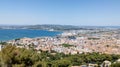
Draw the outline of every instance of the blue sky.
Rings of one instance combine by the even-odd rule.
[[[0,0],[0,24],[4,24],[11,25],[15,24],[16,25],[23,25],[42,24],[51,24],[74,25],[79,25],[96,26],[119,26],[120,24],[120,0]]]

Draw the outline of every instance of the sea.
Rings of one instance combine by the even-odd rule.
[[[42,37],[53,37],[58,35],[62,33],[63,32],[57,31],[53,31],[41,30],[37,30],[23,29],[0,29],[0,41],[5,41],[12,40],[20,38],[28,37],[29,38]]]

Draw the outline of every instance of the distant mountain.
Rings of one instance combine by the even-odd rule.
[[[44,30],[51,30],[49,31],[54,30],[61,31],[65,31],[68,30],[66,31],[73,30],[91,30],[96,29],[109,28],[120,28],[120,26],[79,26],[65,25],[53,25],[49,24],[46,24],[42,25],[0,25],[0,29],[31,29]]]
[[[2,26],[1,24],[0,29],[34,29],[47,30],[52,30],[50,29],[55,30],[75,30],[84,29],[79,27],[79,26],[65,25],[52,25],[46,24],[44,25],[29,25],[23,26],[15,25],[11,25],[7,26],[9,25],[5,26],[6,25]]]
[[[26,28],[31,29],[40,29],[51,30],[49,29],[58,30],[76,30],[81,29],[81,28],[77,26],[67,25],[32,25],[34,26],[29,26]]]

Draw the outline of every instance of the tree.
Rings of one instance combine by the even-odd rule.
[[[114,63],[110,66],[113,67],[120,67],[120,63]]]
[[[35,67],[46,67],[47,65],[46,64],[48,63],[39,61],[37,62],[32,66]]]
[[[71,64],[71,62],[67,60],[63,59],[65,60],[61,60],[55,61],[55,66],[60,67],[69,67]]]

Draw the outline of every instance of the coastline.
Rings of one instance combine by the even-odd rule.
[[[0,41],[7,41],[16,39],[21,38],[27,37],[30,38],[43,37],[53,37],[58,35],[64,32],[58,31],[53,31],[43,30],[29,29],[0,29],[0,38],[1,36]],[[2,37],[3,37],[3,38],[2,39]]]

